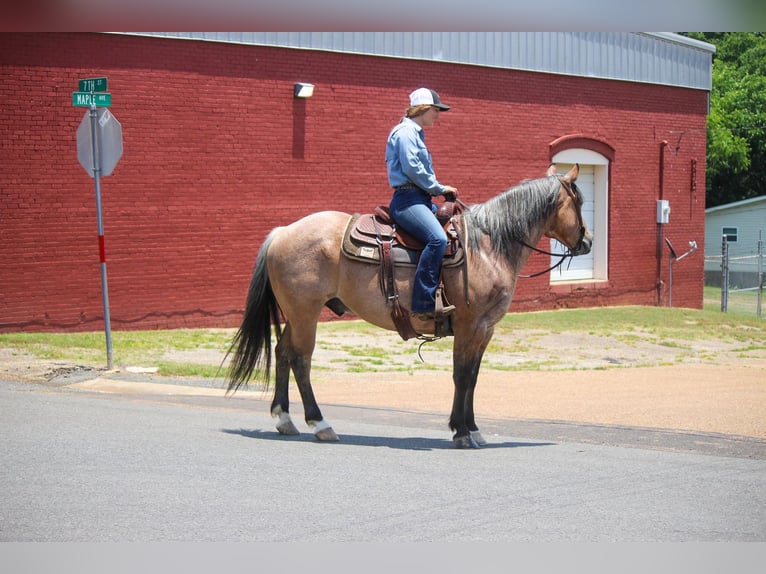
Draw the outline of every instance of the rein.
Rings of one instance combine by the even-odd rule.
[[[534,278],[550,272],[561,266],[568,257],[571,260],[574,256],[570,249],[563,253],[554,253],[529,245],[525,240],[515,239],[515,241],[532,250],[539,253],[550,256],[560,257],[559,261],[552,266],[542,271],[527,275],[518,274],[518,278]]]

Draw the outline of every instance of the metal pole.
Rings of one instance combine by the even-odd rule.
[[[761,319],[762,313],[762,296],[764,280],[763,279],[763,251],[762,230],[759,230],[758,250],[758,280],[757,303],[757,317]]]
[[[728,236],[724,235],[721,240],[721,312],[726,313],[729,309],[729,245]]]
[[[93,167],[96,197],[99,248],[104,318],[104,324],[106,340],[107,362],[107,370],[113,370],[113,355],[109,307],[106,260],[105,253],[104,230],[103,226],[101,197],[100,176],[101,166],[97,124],[98,118],[95,103],[95,98],[92,98],[90,109],[90,117],[93,157]]]
[[[669,258],[669,283],[668,306],[672,308],[672,300],[673,278],[673,265],[674,259],[671,255]]]

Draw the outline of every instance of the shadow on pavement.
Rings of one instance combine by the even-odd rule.
[[[266,431],[259,429],[222,429],[222,432],[254,439],[312,443],[320,445],[326,444],[377,447],[385,447],[395,449],[420,451],[441,450],[455,450],[452,441],[448,439],[440,439],[417,437],[394,437],[345,434],[340,437],[340,441],[336,443],[321,443],[308,433],[292,436],[282,435],[274,431]],[[479,450],[498,448],[513,448],[551,446],[557,444],[552,442],[501,442],[484,445]]]

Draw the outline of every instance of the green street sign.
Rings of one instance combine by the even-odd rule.
[[[77,107],[90,107],[93,102],[96,107],[111,107],[111,94],[109,93],[72,92],[73,105]]]
[[[99,78],[95,78],[83,79],[79,80],[78,85],[78,91],[83,92],[107,92],[107,77],[101,77]]]

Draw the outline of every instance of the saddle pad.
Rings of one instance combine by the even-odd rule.
[[[372,214],[355,214],[350,217],[344,232],[342,247],[343,254],[351,259],[368,263],[380,264],[380,250],[377,241],[376,227],[382,241],[390,241],[392,231],[390,226],[385,226],[374,220]],[[393,260],[396,265],[409,266],[417,266],[421,250],[403,247],[395,238],[392,250]],[[462,262],[464,257],[464,250],[455,239],[448,242],[448,248],[441,266],[446,268],[459,266]]]

